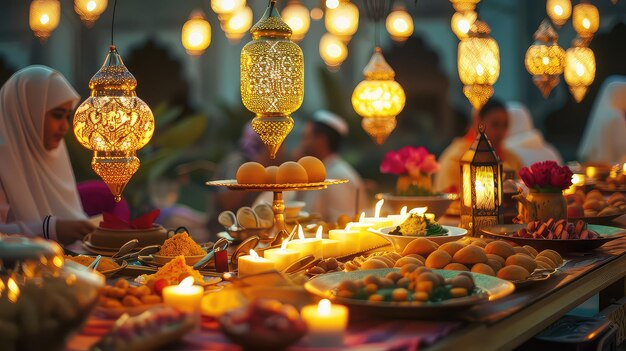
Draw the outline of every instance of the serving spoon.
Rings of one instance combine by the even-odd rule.
[[[114,258],[117,258],[125,255],[131,252],[138,244],[139,243],[137,239],[132,239],[127,242],[121,246],[119,250],[114,254],[110,257]]]
[[[160,245],[148,245],[150,246],[146,246],[138,251],[134,253],[130,253],[114,258],[114,261],[119,262],[117,263],[124,261],[124,260],[128,261],[137,259],[140,256],[145,256],[153,254],[159,251],[160,251],[161,247]]]
[[[206,255],[193,265],[193,269],[198,269],[205,265],[208,261],[212,259],[215,254],[216,250],[226,250],[229,244],[228,240],[221,238],[213,245],[213,247]]]

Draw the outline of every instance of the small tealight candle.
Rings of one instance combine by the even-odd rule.
[[[338,246],[339,248],[339,255],[342,256],[346,255],[360,251],[360,232],[356,231],[340,229],[329,230],[329,239],[335,240],[339,242]]]
[[[374,224],[365,222],[365,214],[363,211],[361,214],[358,222],[352,222],[348,223],[345,229],[349,231],[352,231],[367,232],[367,230],[373,226],[373,225]]]
[[[273,261],[276,269],[280,271],[284,270],[286,268],[301,257],[300,252],[287,248],[288,240],[284,239],[282,243],[280,248],[269,249],[265,250],[263,254],[266,259]]]
[[[317,258],[321,258],[322,243],[321,239],[315,238],[305,238],[304,235],[303,230],[301,225],[298,225],[298,239],[292,240],[288,242],[287,247],[289,249],[299,252],[301,257],[309,255],[315,256]]]
[[[163,301],[164,303],[184,312],[190,312],[199,311],[201,304],[201,300],[205,289],[201,286],[194,285],[194,278],[190,276],[182,280],[179,285],[168,286],[163,288],[162,293]]]
[[[347,327],[348,321],[348,310],[345,306],[333,304],[327,299],[323,299],[316,305],[308,305],[303,308],[301,312],[301,316],[308,326],[309,334],[308,338],[309,342],[313,346],[341,346],[343,343],[343,335]]]
[[[241,276],[255,274],[267,271],[274,270],[275,266],[274,262],[268,259],[263,257],[259,257],[255,251],[251,249],[248,255],[238,257],[238,275]]]
[[[384,205],[384,199],[380,199],[376,204],[375,209],[375,213],[374,217],[368,217],[364,218],[364,223],[370,223],[372,224],[371,228],[378,229],[393,226],[393,220],[387,217],[380,217],[380,213],[383,205]]]
[[[321,225],[320,225],[317,230],[316,234],[316,238],[320,239],[322,243],[321,256],[322,258],[337,257],[340,255],[340,243],[338,240],[330,239],[326,239],[322,238],[322,231],[323,229]]]

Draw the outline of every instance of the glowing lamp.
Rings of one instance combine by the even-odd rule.
[[[558,36],[548,21],[544,20],[534,35],[535,42],[530,46],[526,53],[525,60],[525,65],[527,70],[533,77],[533,82],[539,89],[546,99],[554,87],[558,84],[560,80],[559,76],[563,73],[565,60],[565,51],[557,44]]]
[[[303,53],[299,46],[289,39],[292,32],[290,28],[281,18],[275,7],[275,0],[271,0],[263,16],[250,30],[253,39],[243,47],[240,58],[241,74],[240,92],[244,106],[256,115],[251,123],[254,130],[259,136],[268,149],[271,159],[275,158],[276,153],[282,143],[293,127],[293,120],[290,115],[301,106],[304,94],[304,64]]]
[[[325,33],[320,40],[320,48],[319,46],[320,55],[323,60],[329,68],[337,68],[346,60],[348,53],[347,45],[334,35],[330,33]]]
[[[91,94],[78,108],[74,116],[73,129],[78,141],[85,147],[95,152],[92,161],[92,167],[96,174],[102,178],[115,197],[116,201],[120,201],[123,189],[139,167],[140,162],[136,155],[136,151],[146,145],[151,138],[155,127],[153,114],[147,104],[137,97],[135,90],[138,83],[133,75],[128,71],[114,45],[111,45],[110,50],[101,69],[92,77],[89,83]]]
[[[473,11],[478,3],[481,1],[479,0],[450,0],[455,10],[458,12]]]
[[[387,30],[391,36],[392,40],[399,42],[403,42],[407,40],[412,34],[414,29],[414,25],[412,16],[402,7],[399,7],[395,9],[387,16],[385,25]]]
[[[477,18],[477,13],[473,11],[467,11],[465,12],[457,12],[452,16],[451,23],[451,28],[454,33],[460,40],[464,40],[468,37],[471,27]]]
[[[253,20],[253,16],[252,9],[246,6],[237,10],[231,15],[222,22],[221,26],[224,31],[226,36],[230,41],[234,42],[238,42],[248,31],[252,25]]]
[[[401,112],[404,107],[406,99],[404,91],[400,84],[394,80],[395,74],[393,70],[385,60],[378,46],[363,72],[365,80],[361,81],[354,90],[352,96],[352,105],[356,113],[363,117],[362,124],[363,128],[372,138],[379,145],[383,143],[394,129],[396,125],[396,116]]]
[[[559,28],[564,24],[565,24],[570,17],[572,13],[572,9],[571,0],[546,0],[546,11],[548,16],[557,28]]]
[[[592,50],[584,45],[585,41],[577,37],[572,43],[572,47],[566,51],[565,59],[564,78],[569,87],[571,93],[577,102],[581,102],[586,93],[588,88],[594,81],[596,68],[595,56]]]
[[[461,221],[460,226],[466,229],[472,237],[481,235],[480,229],[486,226],[502,223],[502,215],[500,210],[501,196],[502,165],[491,144],[484,133],[485,127],[481,124],[479,128],[479,132],[469,150],[465,152],[460,161],[461,173],[461,184],[460,188],[461,200],[460,208],[461,214]]]
[[[574,6],[572,19],[572,23],[575,30],[581,38],[590,39],[598,31],[600,19],[599,14],[597,7],[590,3],[586,2],[582,2]]]
[[[90,29],[99,17],[106,9],[108,4],[108,0],[74,0],[74,7],[75,11],[79,16],[84,24]]]
[[[60,2],[57,0],[33,0],[30,5],[29,16],[29,25],[34,34],[41,42],[45,42],[50,36],[52,32],[56,29],[59,24],[60,18]]]
[[[325,16],[325,26],[328,32],[335,35],[345,42],[349,42],[358,29],[359,17],[359,11],[357,6],[353,4],[348,0],[341,0],[335,8],[327,8]]]
[[[302,40],[308,31],[310,26],[310,13],[308,9],[299,2],[298,0],[288,2],[287,6],[283,10],[281,14],[283,19],[292,30],[291,40],[298,41]]]
[[[238,10],[244,8],[246,4],[246,0],[211,0],[210,4],[212,9],[221,19],[226,18],[234,13]]]
[[[209,23],[206,19],[202,10],[197,9],[192,12],[187,22],[183,25],[181,37],[182,43],[188,54],[195,56],[202,55],[211,42],[211,27]]]

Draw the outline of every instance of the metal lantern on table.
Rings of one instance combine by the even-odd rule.
[[[181,35],[181,41],[187,53],[193,56],[198,56],[202,55],[211,42],[211,27],[209,23],[206,19],[202,10],[196,9],[191,14],[188,21],[186,21],[182,28]]]
[[[330,7],[326,9],[325,18],[325,26],[328,32],[335,35],[345,42],[349,42],[358,29],[359,19],[359,8],[348,0],[340,0],[337,7],[331,8]]]
[[[460,197],[460,226],[468,230],[470,236],[480,235],[480,229],[490,225],[502,223],[502,215],[500,211],[502,186],[502,164],[485,134],[485,127],[481,124],[477,137],[474,141],[469,150],[465,152],[460,161],[461,174]]]
[[[29,16],[29,25],[34,34],[41,42],[45,42],[50,36],[52,32],[56,29],[59,24],[60,18],[60,4],[59,0],[33,0],[30,5]]]
[[[91,94],[78,108],[74,117],[73,128],[78,141],[85,147],[95,152],[92,161],[92,168],[105,182],[115,197],[116,201],[120,201],[123,189],[139,167],[140,162],[136,155],[136,151],[146,145],[153,135],[155,126],[153,114],[147,104],[137,97],[136,91],[137,81],[124,64],[114,45],[111,45],[110,50],[101,69],[92,77],[89,83]]]
[[[558,84],[560,80],[559,76],[564,72],[565,51],[557,44],[558,36],[548,21],[544,20],[534,35],[535,42],[528,49],[525,56],[525,65],[527,70],[533,77],[533,82],[539,89],[546,99],[554,87]]]
[[[588,88],[593,82],[595,77],[596,65],[594,53],[591,49],[585,46],[585,40],[577,37],[572,43],[572,47],[567,50],[565,58],[564,78],[569,87],[571,93],[577,102],[581,102],[586,94]]]
[[[106,9],[108,4],[108,0],[74,0],[74,8],[76,12],[80,17],[82,22],[89,28],[91,28],[99,17]]]
[[[570,17],[572,13],[572,9],[571,0],[546,0],[546,11],[548,16],[552,21],[557,28],[560,28],[564,24],[565,24]]]
[[[383,143],[395,128],[396,124],[396,116],[401,112],[405,105],[406,97],[403,89],[399,83],[394,80],[395,74],[393,70],[385,60],[379,47],[376,47],[374,54],[365,68],[363,72],[365,79],[359,83],[353,92],[352,97],[352,105],[356,113],[363,117],[362,124],[363,128],[372,138],[379,145]]]
[[[282,20],[275,7],[275,0],[271,0],[263,16],[250,30],[253,40],[244,46],[240,55],[241,75],[240,91],[243,103],[247,109],[257,114],[251,123],[253,128],[267,148],[271,158],[275,158],[276,154],[282,143],[293,127],[294,122],[290,115],[301,106],[304,94],[304,64],[303,53],[299,46],[289,39],[292,33],[288,25]]]

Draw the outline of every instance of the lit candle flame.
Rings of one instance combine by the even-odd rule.
[[[402,216],[405,216],[407,213],[408,208],[407,206],[403,206],[400,212],[401,217]]]
[[[321,224],[319,227],[318,225],[318,228],[316,232],[316,238],[318,239],[322,239],[323,226],[322,228]]]
[[[351,222],[347,224],[345,228],[346,231],[350,231],[350,230],[352,227],[352,222]]]
[[[379,218],[380,214],[380,212],[384,203],[384,199],[382,199],[378,201],[375,206],[375,214],[374,218]]]
[[[282,241],[281,246],[281,250],[286,250],[288,242],[289,242],[288,238],[286,238]]]
[[[428,208],[429,207],[416,207],[411,210],[410,213],[415,214],[416,214],[419,216],[424,216]]]
[[[18,301],[17,300],[20,294],[20,290],[15,280],[11,277],[12,278],[9,278],[7,282],[8,292],[7,296],[10,301],[14,303]]]
[[[364,223],[365,219],[365,212],[362,212],[359,218],[359,223]]]
[[[477,192],[481,192],[485,190],[485,186],[483,184],[480,180],[476,180],[475,187]]]
[[[194,278],[191,276],[189,276],[185,278],[177,285],[180,287],[189,287],[193,286],[194,282]]]
[[[559,16],[561,16],[563,13],[563,9],[560,5],[556,5],[554,8],[554,12]]]
[[[59,256],[55,256],[52,260],[53,265],[59,268],[63,267],[64,263],[64,262],[63,258]]]
[[[250,249],[249,253],[251,257],[255,259],[260,257],[259,256],[253,249]]]
[[[303,230],[301,225],[298,225],[298,238],[302,240],[305,239]]]
[[[318,304],[318,314],[321,315],[327,316],[330,315],[331,309],[331,304],[330,300],[326,299],[322,299]]]

